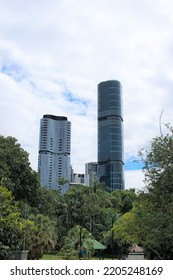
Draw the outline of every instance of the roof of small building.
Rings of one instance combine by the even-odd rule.
[[[89,238],[85,240],[83,244],[83,246],[87,249],[89,249],[102,250],[106,249],[106,246],[101,243],[98,241],[94,239],[90,238]]]

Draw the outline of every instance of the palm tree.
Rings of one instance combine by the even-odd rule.
[[[90,232],[92,232],[93,233],[96,228],[96,225],[99,225],[102,218],[101,217],[103,210],[103,208],[112,206],[111,205],[110,194],[105,191],[101,189],[101,187],[99,183],[95,182],[93,185],[93,186],[87,188],[85,194],[85,202],[84,204],[85,214],[88,218],[89,215],[89,224]]]
[[[63,185],[64,185],[70,182],[69,179],[68,179],[64,177],[60,177],[57,181],[58,181],[58,183],[60,186],[60,190],[62,190]]]
[[[29,258],[32,259],[38,259],[42,257],[44,253],[50,252],[55,246],[56,245],[57,237],[56,233],[55,226],[51,220],[47,217],[42,215],[43,214],[36,214],[38,215],[33,215],[29,216],[30,220],[34,221],[35,225],[34,231],[32,235],[26,237],[26,241],[27,247],[29,251]]]
[[[89,231],[85,228],[80,225],[77,225],[69,230],[67,235],[64,239],[64,245],[60,252],[61,256],[65,259],[76,259],[81,257],[81,252],[83,245],[84,241],[85,241],[90,237],[91,239],[91,235]]]

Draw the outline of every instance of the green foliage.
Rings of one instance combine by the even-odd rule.
[[[113,230],[113,234],[115,241],[116,239],[121,240],[122,243],[129,243],[129,245],[134,244],[132,243],[137,243],[139,242],[137,232],[138,226],[136,225],[135,214],[133,211],[129,211],[131,212],[127,212],[123,215],[114,223]]]
[[[92,187],[87,187],[80,185],[82,186],[74,186],[67,191],[64,195],[64,202],[62,205],[63,209],[62,213],[59,218],[61,222],[68,230],[79,224],[87,228],[91,233],[95,235],[99,235],[101,231],[103,231],[107,225],[107,216],[103,214],[104,209],[111,207],[110,193],[109,193],[98,188]]]
[[[74,259],[78,258],[79,245],[88,237],[90,232],[94,238],[101,242],[105,241],[112,250],[116,248],[121,252],[127,249],[130,244],[137,243],[143,247],[145,251],[145,256],[150,259],[173,259],[173,156],[173,129],[167,125],[169,132],[167,135],[154,138],[151,142],[150,149],[140,151],[140,156],[144,163],[144,172],[145,176],[146,192],[142,192],[137,195],[133,189],[123,191],[117,190],[110,193],[105,190],[102,185],[96,182],[91,187],[79,186],[73,186],[63,196],[60,192],[40,187],[39,179],[37,173],[31,169],[28,157],[28,153],[23,150],[15,138],[0,136],[0,179],[1,183],[0,190],[0,259],[9,259],[11,250],[24,248],[29,249],[29,259],[39,259],[43,254],[48,252],[55,248],[61,249],[61,254],[64,259]],[[59,183],[62,187],[67,182],[63,177]]]
[[[87,229],[78,225],[69,230],[67,235],[64,239],[64,244],[60,252],[61,256],[65,259],[75,259],[79,258],[79,250],[82,249],[82,244],[90,237],[91,239],[90,233]]]
[[[61,193],[55,190],[51,189],[47,187],[41,187],[36,190],[34,201],[34,208],[35,214],[36,214],[40,213],[41,214],[49,217],[54,219],[59,212],[63,201]]]
[[[37,173],[31,169],[28,157],[28,153],[22,149],[20,145],[15,138],[11,137],[5,137],[0,134],[0,178],[1,184],[11,190],[16,200],[22,200],[27,201],[31,204],[37,188],[39,187],[39,179]]]
[[[139,202],[136,206],[136,224],[138,224],[138,237],[145,250],[145,254],[147,258],[152,259],[172,259],[173,255],[173,224],[172,222],[173,218],[173,214],[172,210],[173,204],[167,204],[167,210],[163,211],[162,205],[159,206],[156,202],[155,204],[156,197],[150,192],[144,194],[139,198]]]
[[[9,246],[6,246],[1,243],[3,242],[0,242],[0,260],[6,260],[10,259],[11,255],[11,252]]]
[[[131,190],[128,195],[126,190],[125,192],[116,191],[112,193],[112,201],[114,209],[119,213],[123,214],[114,224],[113,228],[105,236],[109,243],[113,232],[113,239],[115,243],[120,245],[122,249],[125,244],[139,243],[144,249],[145,257],[149,259],[173,259],[173,200],[173,129],[168,126],[169,134],[163,136],[157,137],[152,140],[150,149],[141,151],[140,156],[144,163],[144,172],[145,176],[146,192],[141,192],[136,196]]]
[[[37,173],[31,169],[27,152],[25,152],[15,138],[11,137],[6,137],[0,136],[0,176],[1,182],[4,187],[0,188],[0,239],[2,243],[1,247],[5,248],[9,247],[10,250],[22,249],[24,245],[26,249],[29,249],[29,257],[33,259],[39,258],[44,253],[51,250],[55,245],[57,240],[57,236],[55,224],[56,216],[58,213],[58,204],[60,201],[60,194],[52,190],[40,187],[39,179]],[[51,218],[51,222],[48,217],[41,215],[41,213]],[[1,253],[5,256],[4,248]],[[5,186],[7,186],[9,190],[6,189]]]
[[[69,245],[65,245],[67,246],[63,246],[60,251],[58,255],[59,256],[60,254],[61,258],[61,259],[66,260],[74,260],[78,259],[78,254],[77,250],[73,249],[74,248]]]
[[[56,245],[56,249],[62,249],[62,255],[66,258],[77,258],[77,250],[79,239],[79,228],[82,228],[82,235],[86,231],[91,233],[98,240],[102,242],[106,234],[111,228],[117,214],[121,215],[131,210],[136,197],[134,190],[124,191],[116,191],[112,193],[106,192],[106,187],[96,182],[91,187],[79,186],[74,186],[68,190],[64,195],[57,191],[40,187],[39,179],[37,173],[31,169],[27,152],[23,150],[15,138],[0,136],[0,179],[3,187],[9,188],[2,191],[6,198],[0,206],[0,236],[2,240],[2,248],[1,253],[5,258],[5,252],[9,252],[7,247],[11,249],[24,248],[29,249],[29,259],[38,259],[45,253],[51,251]],[[59,183],[61,186],[69,182],[64,178],[60,178]]]
[[[41,258],[44,254],[49,252],[54,249],[56,244],[57,238],[55,229],[55,225],[53,223],[48,217],[44,216],[41,214],[36,214],[38,215],[33,215],[29,216],[29,219],[34,222],[35,227],[34,228],[32,234],[26,236],[26,246],[29,251],[29,258],[32,259],[37,259]]]
[[[145,151],[143,150],[139,153],[144,162],[145,181],[148,193],[140,195],[136,217],[137,222],[140,222],[140,237],[145,248],[148,258],[159,259],[173,259],[173,210],[173,153],[173,131],[171,127],[167,126],[169,130],[169,134],[154,138],[151,143],[151,148]]]
[[[69,179],[68,179],[64,177],[60,177],[58,180],[58,183],[61,187],[65,184],[70,182]]]
[[[133,202],[135,201],[137,196],[135,192],[135,189],[131,189],[123,191],[121,190],[116,190],[112,192],[111,199],[114,209],[115,207],[116,212],[122,213],[123,214],[131,210],[133,206]]]
[[[25,236],[27,227],[32,225],[33,224],[29,221],[22,218],[21,218],[17,202],[14,199],[10,191],[5,188],[1,186],[0,187],[0,232],[1,248],[8,248],[10,249],[6,251],[21,249],[23,245],[24,236]]]

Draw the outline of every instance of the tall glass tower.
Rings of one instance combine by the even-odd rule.
[[[113,80],[109,80],[98,84],[98,175],[101,182],[105,182],[106,186],[109,187],[110,191],[119,189],[123,190],[124,188],[123,149],[123,122],[122,113],[121,90],[121,85],[119,81]]]
[[[71,137],[71,124],[66,117],[50,115],[44,115],[40,122],[40,135],[39,146],[38,169],[38,173],[39,171],[41,185],[49,187],[53,189],[58,189],[61,187],[58,183],[58,178],[63,177],[70,180],[70,173],[71,175],[70,166],[70,159]],[[62,190],[63,194],[69,187],[69,184],[67,183],[62,186]]]

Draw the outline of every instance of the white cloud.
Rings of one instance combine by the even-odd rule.
[[[125,181],[126,189],[135,188],[137,190],[143,190],[145,189],[144,178],[144,173],[140,170],[127,170],[129,171],[125,171]]]
[[[84,172],[84,166],[85,162],[97,160],[97,84],[103,80],[112,79],[117,79],[121,81],[123,89],[123,98],[125,149],[125,159],[137,155],[139,149],[148,146],[150,139],[159,134],[159,117],[163,109],[162,122],[173,122],[172,111],[173,102],[172,95],[173,80],[172,53],[173,40],[172,36],[173,22],[172,14],[173,4],[171,0],[140,1],[136,0],[85,0],[37,1],[7,0],[0,2],[0,23],[1,27],[0,40],[0,69],[4,66],[10,69],[14,65],[20,69],[22,75],[21,80],[16,81],[14,71],[12,76],[4,73],[0,73],[0,120],[1,124],[0,133],[15,136],[26,150],[30,153],[30,157],[33,168],[37,170],[37,162],[39,127],[40,118],[47,113],[67,116],[72,123],[72,151],[71,158],[75,172]],[[68,91],[81,102],[70,102],[64,95],[64,91]],[[141,176],[136,184],[140,186]],[[84,105],[83,101],[87,102],[87,106]]]

